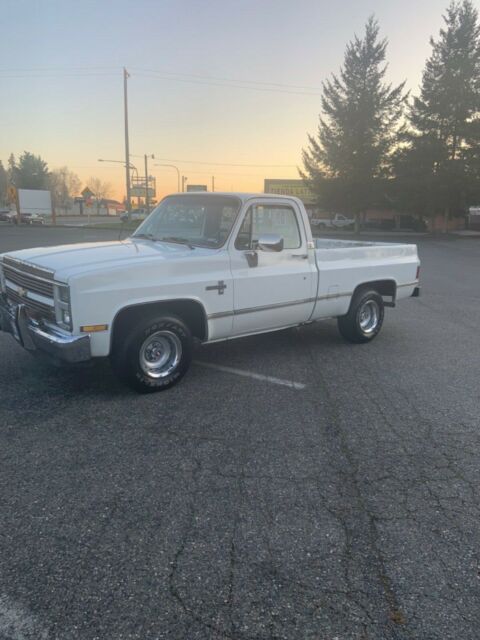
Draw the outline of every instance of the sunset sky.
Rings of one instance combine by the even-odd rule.
[[[158,162],[177,164],[190,183],[210,183],[213,174],[217,190],[263,191],[263,177],[299,177],[296,170],[307,133],[315,131],[320,107],[320,83],[342,64],[345,45],[355,32],[360,33],[370,13],[377,15],[383,35],[388,37],[389,78],[393,83],[406,79],[408,88],[416,92],[429,48],[429,35],[437,35],[447,1],[434,0],[336,0],[216,0],[200,1],[48,0],[2,0],[0,51],[0,157],[5,165],[9,154],[27,150],[41,155],[52,169],[66,164],[85,182],[91,174],[113,183],[113,196],[121,199],[125,194],[123,166],[98,163],[97,158],[120,159],[124,158],[122,66],[129,70],[130,146],[132,154],[154,153]],[[177,189],[176,173],[171,169],[151,166],[151,173],[157,177],[158,197]],[[132,158],[132,162],[142,168],[143,158]]]

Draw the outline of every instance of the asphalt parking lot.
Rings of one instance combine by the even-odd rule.
[[[480,622],[480,239],[420,238],[422,296],[386,310],[386,322],[379,337],[368,346],[343,343],[333,321],[227,343],[198,347],[195,364],[181,384],[162,394],[141,396],[121,386],[104,363],[80,370],[51,369],[21,350],[8,335],[0,335],[0,639],[5,640],[167,639],[204,640],[337,640],[478,639]],[[0,252],[23,247],[119,237],[117,232],[85,229],[1,227]],[[201,362],[300,383],[291,387],[202,365]]]

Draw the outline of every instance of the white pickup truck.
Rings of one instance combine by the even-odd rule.
[[[311,220],[311,224],[319,229],[325,229],[327,228],[332,229],[353,228],[355,224],[355,220],[351,218],[348,218],[342,214],[336,214],[330,218],[314,218]]]
[[[13,335],[26,350],[42,352],[58,361],[77,362],[109,356],[115,371],[131,386],[142,393],[166,389],[180,380],[190,365],[194,340],[214,342],[291,327],[337,316],[339,330],[347,340],[359,343],[371,341],[381,330],[385,306],[394,306],[399,299],[419,295],[419,262],[416,245],[313,239],[304,205],[297,198],[252,194],[191,193],[167,196],[129,239],[22,250],[0,255],[0,328]]]

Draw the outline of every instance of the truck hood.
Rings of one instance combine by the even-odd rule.
[[[109,269],[117,266],[124,267],[127,261],[143,262],[154,259],[167,260],[182,260],[189,257],[197,257],[201,254],[210,254],[216,250],[200,248],[191,249],[186,245],[162,242],[153,242],[148,240],[131,238],[121,241],[82,243],[21,250],[3,254],[53,271],[57,280],[66,281],[71,276],[93,271]]]

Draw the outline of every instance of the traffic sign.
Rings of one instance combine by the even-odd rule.
[[[82,191],[81,193],[83,197],[87,200],[94,196],[95,194],[88,188],[90,187],[85,187]]]
[[[8,200],[10,203],[14,203],[16,202],[17,192],[15,187],[13,186],[9,186],[8,189]]]

